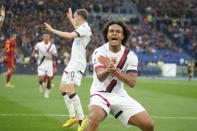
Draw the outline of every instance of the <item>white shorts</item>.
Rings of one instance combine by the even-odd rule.
[[[90,100],[90,105],[96,105],[100,106],[105,110],[108,115],[109,113],[109,112],[117,119],[123,124],[127,127],[129,127],[132,125],[128,123],[128,122],[130,118],[131,117],[140,112],[145,111],[144,107],[135,100],[129,96],[128,95],[124,96],[120,96],[113,93],[102,93],[98,92],[100,93],[92,94]]]
[[[53,69],[47,68],[45,69],[37,68],[38,76],[43,76],[47,75],[48,77],[52,77],[53,75]]]
[[[66,82],[68,84],[74,84],[78,86],[80,86],[82,77],[83,77],[83,72],[81,72],[85,69],[82,69],[82,65],[81,65],[77,63],[69,63],[65,69],[62,76],[62,81]]]

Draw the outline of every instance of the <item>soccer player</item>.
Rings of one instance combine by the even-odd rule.
[[[131,33],[131,32],[125,23],[121,21],[114,21],[112,20],[107,23],[104,28],[102,32],[106,43],[102,46],[94,50],[92,58],[94,66],[93,81],[90,91],[91,95],[89,109],[90,114],[89,119],[87,125],[85,129],[87,131],[97,131],[99,126],[100,122],[104,120],[110,112],[114,117],[127,127],[134,125],[140,128],[144,131],[154,131],[154,126],[153,121],[141,104],[128,95],[126,91],[123,86],[123,83],[127,84],[131,88],[135,86],[137,79],[137,75],[138,77],[137,71],[138,59],[135,53],[124,47]]]
[[[5,8],[2,4],[0,11],[0,30],[1,28],[2,27],[5,16]]]
[[[190,62],[188,64],[188,80],[191,81],[193,75],[194,67],[191,59]]]
[[[51,83],[54,78],[56,74],[57,70],[56,65],[55,58],[52,54],[53,68],[53,77],[52,75],[51,81]],[[47,81],[47,76],[45,76],[43,82],[44,82],[44,86],[47,87],[47,83],[46,79]],[[54,38],[50,37],[50,42],[54,44]],[[52,82],[51,85],[52,87],[55,86]]]
[[[33,56],[37,55],[36,54],[37,51],[38,53],[38,68],[37,68],[39,79],[40,88],[40,92],[43,92],[43,81],[46,74],[47,77],[47,87],[44,96],[45,98],[49,98],[49,93],[51,86],[51,81],[53,74],[53,64],[52,57],[57,56],[57,51],[55,45],[49,41],[50,37],[51,36],[47,33],[44,33],[42,37],[43,39],[43,41],[37,43],[33,52]]]
[[[74,19],[73,17],[71,8],[70,7],[67,16],[68,18],[74,27],[76,29],[72,32],[64,32],[53,29],[51,26],[46,23],[44,23],[47,29],[53,33],[54,33],[62,37],[69,38],[74,38],[73,44],[72,45],[71,58],[63,73],[62,80],[60,86],[60,91],[64,97],[64,100],[67,106],[69,113],[69,117],[71,118],[67,120],[67,122],[62,126],[64,127],[68,127],[72,125],[78,121],[79,118],[79,124],[78,131],[82,131],[88,120],[87,119],[84,115],[80,101],[80,100],[75,90],[75,85],[80,86],[81,80],[86,67],[86,47],[90,40],[91,32],[91,30],[87,22],[88,12],[84,9],[80,9],[76,10],[74,14]],[[77,113],[78,117],[76,117],[76,115],[75,110]]]
[[[15,32],[11,32],[10,34],[10,38],[5,42],[5,49],[4,47],[5,54],[6,56],[5,61],[7,65],[8,70],[7,74],[6,83],[6,87],[13,87],[15,86],[9,83],[12,75],[14,71],[15,63],[14,64],[15,58],[14,59],[15,54],[16,50],[15,51],[16,47],[16,43],[15,38],[16,40],[16,34]]]

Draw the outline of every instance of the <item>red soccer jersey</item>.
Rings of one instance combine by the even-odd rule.
[[[5,47],[6,57],[6,61],[13,61],[14,59],[14,53],[16,46],[16,41],[12,40],[7,40],[5,43]]]

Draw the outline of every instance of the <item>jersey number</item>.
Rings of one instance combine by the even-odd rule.
[[[8,44],[6,44],[5,48],[7,53],[8,52],[10,51],[10,45]]]

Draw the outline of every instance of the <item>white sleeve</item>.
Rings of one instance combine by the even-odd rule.
[[[39,49],[39,43],[37,43],[34,48],[37,52]]]
[[[90,36],[91,34],[90,28],[88,28],[88,27],[84,25],[80,27],[73,32],[76,32],[78,35],[78,37],[83,36]]]
[[[102,55],[104,56],[102,52],[100,51],[99,53],[99,50],[95,50],[92,55],[92,59],[94,71],[95,70],[98,68],[104,68],[104,65],[102,64],[98,61],[98,57]]]
[[[55,54],[57,53],[57,50],[55,45],[53,43],[52,48],[52,53]]]
[[[130,52],[127,57],[129,57],[127,59],[127,63],[128,65],[126,71],[127,73],[132,72],[133,72],[137,73],[138,59],[136,54],[132,52]]]

